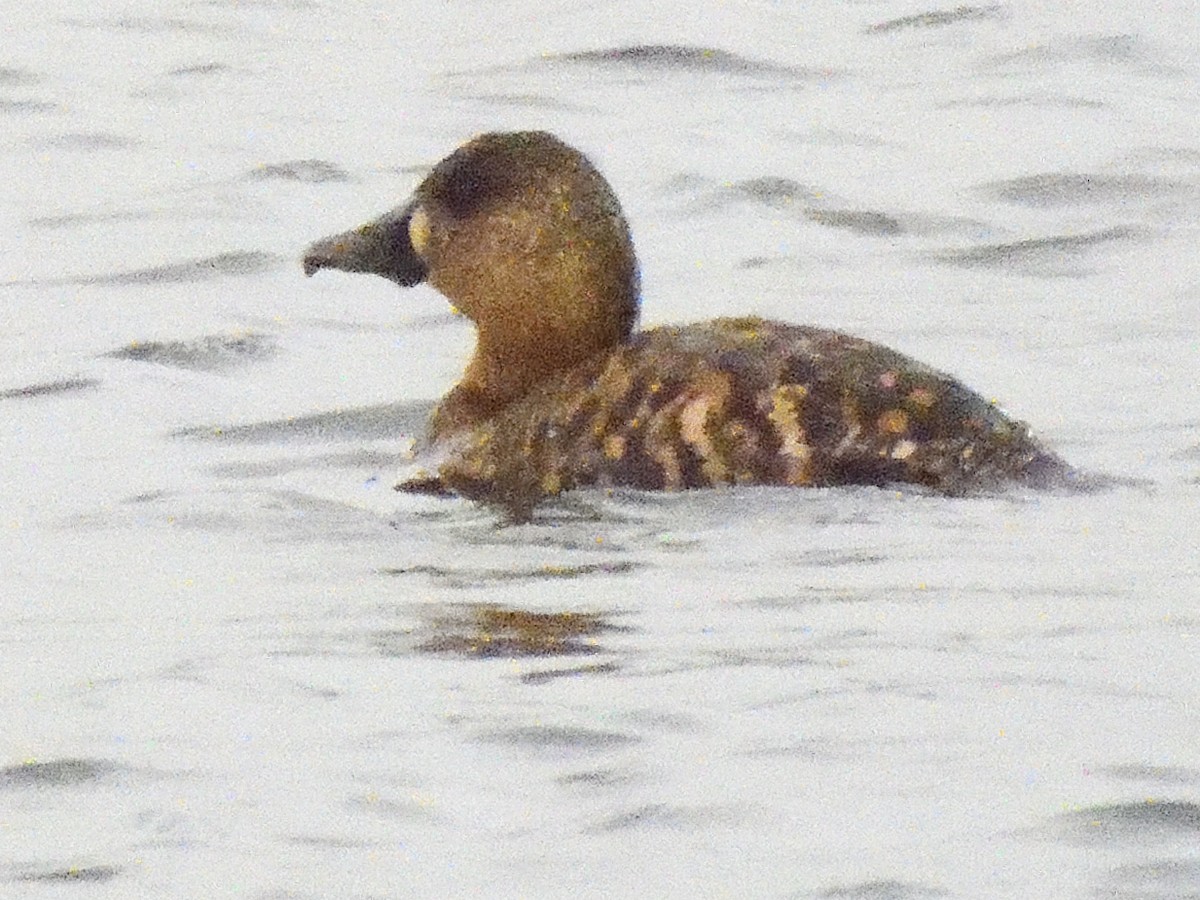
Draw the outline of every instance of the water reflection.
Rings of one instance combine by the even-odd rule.
[[[502,658],[594,655],[605,651],[599,640],[601,634],[630,630],[616,624],[610,614],[571,611],[539,612],[488,603],[472,603],[441,610],[430,618],[415,636],[420,640],[415,648],[418,652],[462,658]],[[400,648],[390,632],[377,638],[375,647],[385,655],[396,655]],[[612,666],[592,667],[592,672],[613,671]],[[540,680],[546,680],[548,673],[540,673]],[[549,678],[568,673],[554,673]]]

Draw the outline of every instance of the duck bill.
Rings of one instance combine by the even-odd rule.
[[[303,258],[303,267],[307,277],[324,268],[361,273],[376,274],[406,287],[413,286],[423,281],[427,274],[426,266],[412,244],[409,228],[415,204],[411,203],[357,228],[321,239],[309,246]]]

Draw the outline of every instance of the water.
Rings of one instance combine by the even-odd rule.
[[[890,898],[1200,898],[1200,749],[1197,528],[1200,524],[1200,123],[1200,19],[1179,7],[853,4],[447,4],[414,12],[378,3],[231,2],[10,6],[0,66],[5,252],[0,256],[3,648],[0,666],[0,884],[10,897],[744,896]],[[548,128],[589,152],[622,196],[641,253],[647,325],[747,312],[835,327],[891,344],[998,398],[1071,462],[1136,482],[1087,496],[1025,493],[960,501],[877,489],[581,496],[528,525],[505,528],[485,509],[391,492],[411,438],[460,370],[472,336],[434,293],[346,275],[304,280],[297,260],[308,240],[357,224],[401,201],[429,165],[478,130]]]

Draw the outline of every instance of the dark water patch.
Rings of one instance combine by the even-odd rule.
[[[195,426],[173,431],[170,436],[177,438],[236,443],[278,443],[292,441],[321,442],[343,440],[376,440],[405,438],[424,433],[433,404],[390,403],[361,407],[357,407],[241,425],[219,426]]]
[[[39,83],[43,80],[42,76],[30,70],[18,67],[0,66],[0,87],[9,87],[28,86]]]
[[[938,10],[891,19],[865,28],[866,34],[878,34],[911,29],[941,27],[965,22],[999,18],[1003,15],[1000,5],[978,6],[963,5],[947,10]]]
[[[49,788],[70,787],[99,782],[119,770],[118,765],[108,760],[71,757],[44,762],[28,762],[0,768],[0,789]]]
[[[346,182],[351,180],[347,172],[334,164],[317,158],[262,165],[250,172],[247,176],[250,180],[277,180],[313,183]]]
[[[1128,764],[1105,767],[1100,771],[1115,780],[1160,784],[1183,785],[1193,785],[1200,784],[1200,770],[1183,767],[1146,765],[1142,764]]]
[[[564,612],[537,612],[486,603],[461,605],[445,613],[432,616],[416,636],[419,640],[415,650],[424,653],[470,659],[477,659],[592,655],[604,651],[598,640],[602,634],[630,631],[629,627],[616,625],[611,615],[596,613]],[[386,646],[380,648],[388,655]]]
[[[621,669],[616,663],[604,663],[546,670],[535,672],[525,673],[519,678],[523,684],[539,685],[565,678],[574,678],[588,676],[616,674]]]
[[[1102,883],[1098,885],[1094,895],[1099,900],[1200,900],[1200,860],[1185,857],[1177,859],[1162,859],[1151,862],[1117,867],[1110,871]]]
[[[39,140],[37,145],[46,148],[69,151],[91,151],[127,149],[136,145],[137,141],[114,134],[101,132],[81,132],[77,133],[66,133]]]
[[[6,389],[0,390],[0,400],[9,399],[28,399],[77,393],[94,389],[100,385],[100,379],[80,377],[38,383],[17,388]]]
[[[555,726],[525,726],[490,732],[479,737],[484,742],[523,747],[544,751],[575,751],[589,753],[611,751],[638,743],[640,739],[635,735],[614,731],[581,727]]]
[[[1200,836],[1200,804],[1184,801],[1144,800],[1091,807],[1059,816],[1052,820],[1049,830],[1058,838],[1087,843],[1100,842],[1127,841],[1139,844],[1152,839],[1181,834],[1194,834]]]
[[[872,236],[892,236],[902,234],[905,230],[897,218],[882,212],[866,210],[834,209],[807,209],[804,214],[809,220],[825,226],[850,230],[860,234]]]
[[[236,335],[211,335],[188,341],[160,341],[135,342],[125,347],[103,355],[110,358],[150,363],[197,371],[215,372],[225,371],[268,359],[277,353],[277,345],[272,337],[256,333]]]
[[[1029,239],[1006,243],[989,244],[934,253],[933,258],[937,261],[968,268],[1012,268],[1021,270],[1023,274],[1048,276],[1059,275],[1084,275],[1087,271],[1080,267],[1067,265],[1068,261],[1076,259],[1097,248],[1116,243],[1129,242],[1139,235],[1133,228],[1113,227],[1086,233]]]
[[[1061,173],[1045,173],[1019,178],[989,183],[981,186],[982,190],[1004,201],[1039,207],[1069,206],[1091,204],[1126,204],[1166,197],[1176,197],[1195,193],[1191,186],[1181,181],[1141,175],[1112,175]]]
[[[875,880],[856,884],[832,887],[809,895],[792,895],[796,896],[809,896],[826,900],[927,900],[950,896],[946,890],[933,886],[895,880]]]
[[[638,45],[582,51],[546,57],[545,61],[618,67],[647,72],[668,71],[795,79],[807,79],[830,76],[829,70],[814,70],[747,58],[731,52],[713,48],[684,45]]]
[[[109,881],[122,874],[123,868],[119,866],[105,865],[94,865],[90,866],[73,866],[61,869],[26,872],[17,876],[14,880],[19,882],[34,883],[101,883]]]
[[[227,64],[215,62],[210,63],[196,64],[173,69],[168,72],[169,75],[175,77],[183,77],[223,73],[232,71],[232,68]]]
[[[59,108],[55,103],[33,100],[15,100],[0,98],[0,113],[14,113],[12,114],[46,112]]]
[[[430,565],[423,565],[381,569],[381,574],[392,576],[423,575],[431,577],[446,587],[461,588],[485,587],[494,584],[517,582],[529,582],[534,583],[557,580],[570,580],[593,575],[603,575],[628,574],[644,567],[631,561],[614,561],[589,564],[565,565],[549,564],[527,569],[475,568],[458,568]]]
[[[256,462],[242,462],[219,464],[208,467],[207,472],[218,477],[247,480],[269,478],[298,471],[338,469],[378,469],[397,465],[398,453],[361,449],[340,453],[325,453],[300,458],[292,457]]]

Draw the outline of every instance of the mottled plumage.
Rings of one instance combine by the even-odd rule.
[[[814,486],[908,482],[954,495],[1013,482],[1041,485],[1062,481],[1072,470],[1031,438],[1027,428],[954,379],[887,348],[833,331],[744,317],[633,333],[637,307],[637,268],[627,227],[611,189],[586,158],[546,133],[484,134],[439,163],[408,205],[364,227],[314,244],[305,259],[306,272],[327,267],[376,272],[407,286],[426,278],[477,324],[477,350],[461,381],[436,410],[430,436],[444,450],[437,476],[400,485],[403,490],[448,489],[525,516],[545,497],[588,484],[668,490],[735,484]]]

